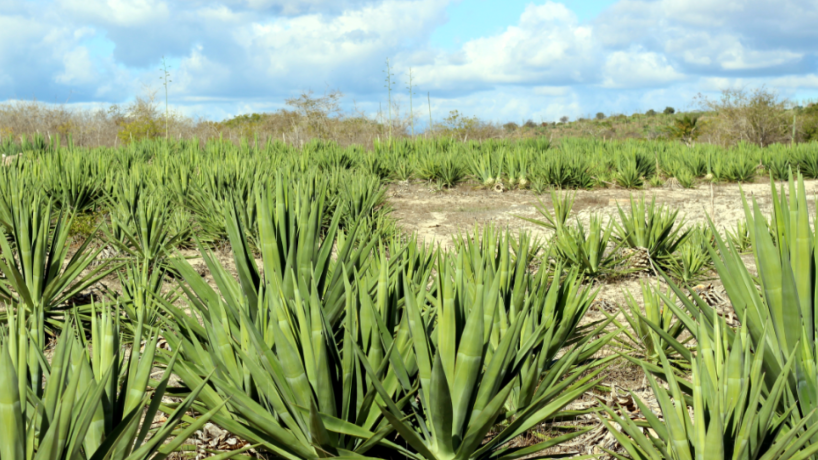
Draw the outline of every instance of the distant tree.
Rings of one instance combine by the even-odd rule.
[[[601,112],[598,112],[595,116],[596,119],[598,120],[602,120],[606,118],[605,114]]]
[[[511,132],[515,131],[520,127],[514,122],[509,122],[505,124],[504,123],[503,127],[507,132]]]
[[[314,96],[313,91],[304,91],[300,96],[291,98],[285,100],[286,105],[292,107],[301,117],[306,126],[307,132],[319,138],[330,138],[330,130],[329,119],[332,117],[340,117],[342,112],[340,104],[343,94],[339,91],[331,91],[319,97]]]
[[[673,114],[676,112],[674,108],[672,107],[666,107],[663,112],[664,114],[668,115]]]
[[[451,110],[448,116],[444,118],[438,132],[445,135],[456,135],[459,137],[464,137],[468,133],[480,128],[481,124],[480,120],[475,116],[467,116],[457,110]]]
[[[253,113],[251,114],[245,114],[239,115],[224,121],[223,123],[225,127],[234,128],[239,127],[246,124],[255,124],[260,123],[263,119],[263,114]]]
[[[527,120],[523,126],[526,128],[535,128],[536,126],[536,125],[531,119]]]
[[[656,111],[652,109],[650,109],[644,114],[651,117],[656,115]]]
[[[155,93],[151,92],[144,96],[138,97],[127,107],[126,115],[117,117],[118,132],[117,135],[122,142],[127,143],[144,139],[149,139],[157,137],[161,134],[161,125],[159,121],[159,115],[155,99]],[[71,131],[71,123],[64,123],[57,129],[61,134],[66,135]]]
[[[686,114],[680,118],[674,120],[666,129],[667,133],[671,138],[680,140],[690,147],[692,144],[700,134],[700,125],[698,116],[690,116]]]
[[[788,101],[780,97],[776,92],[762,87],[752,90],[741,89],[723,90],[720,100],[712,100],[703,96],[699,96],[700,105],[705,109],[716,113],[715,119],[712,125],[723,142],[731,143],[741,141],[747,141],[762,147],[778,142],[785,141],[791,134],[793,118],[791,114],[787,113]]]
[[[800,119],[801,129],[801,139],[808,142],[818,140],[818,104],[814,103],[810,103],[799,111],[798,118]]]
[[[569,117],[567,116],[562,116],[559,121],[561,122],[559,123],[567,123],[569,121]]]

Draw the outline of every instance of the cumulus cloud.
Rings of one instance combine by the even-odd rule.
[[[66,53],[63,57],[63,71],[55,76],[56,83],[67,85],[81,85],[95,82],[97,78],[94,66],[87,48],[83,47],[78,47]]]
[[[152,23],[163,22],[170,17],[170,7],[165,1],[157,0],[58,0],[56,5],[66,13],[77,19],[120,27],[134,27],[147,25]]]
[[[201,110],[214,117],[251,110],[269,110],[281,106],[283,99],[305,90],[339,89],[371,114],[385,98],[384,73],[386,57],[391,57],[398,92],[402,92],[410,66],[419,91],[432,93],[433,112],[441,117],[454,108],[489,120],[556,119],[564,115],[574,118],[596,112],[615,113],[683,105],[695,94],[740,84],[779,86],[792,94],[818,88],[818,57],[814,45],[818,39],[818,4],[813,0],[620,0],[591,21],[581,21],[565,4],[547,0],[534,0],[504,30],[467,41],[455,50],[438,50],[428,43],[433,30],[446,23],[447,7],[461,0],[47,0],[46,4],[16,0],[0,2],[0,98],[31,97],[64,99],[69,95],[79,103],[119,102],[136,95],[145,87],[160,88],[158,64],[164,54],[172,63],[171,97],[188,111]],[[104,41],[107,51],[97,48]]]
[[[806,89],[818,89],[818,74],[814,73],[804,75],[796,75],[780,77],[775,78],[770,81],[770,85],[778,88],[797,89],[805,88]]]
[[[593,69],[593,63],[600,55],[594,45],[592,28],[579,24],[575,14],[562,4],[548,1],[541,5],[528,4],[517,25],[510,26],[502,33],[465,42],[460,50],[454,53],[440,53],[433,61],[418,68],[418,82],[442,90],[484,89],[503,84],[559,85],[573,83],[588,83],[596,78]]]
[[[607,56],[603,69],[604,80],[603,86],[608,88],[647,87],[662,85],[683,79],[684,75],[676,71],[668,62],[666,57],[654,52],[647,52],[640,49],[625,51],[615,51]]]
[[[716,73],[748,76],[768,74],[777,68],[781,71],[795,71],[815,50],[811,43],[818,37],[818,28],[813,27],[818,17],[818,4],[809,0],[729,0],[716,2],[705,0],[622,0],[597,18],[594,24],[601,45],[611,49],[620,49],[640,45],[648,50],[664,54],[667,59],[678,63],[677,71],[698,74]]]

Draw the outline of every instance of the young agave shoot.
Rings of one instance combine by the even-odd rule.
[[[513,188],[516,183],[517,185],[517,179],[516,174],[514,171],[510,171],[507,173],[508,179],[508,184],[509,188]]]
[[[521,174],[518,180],[518,188],[523,189],[527,187],[529,182],[528,181],[524,173],[521,173]]]

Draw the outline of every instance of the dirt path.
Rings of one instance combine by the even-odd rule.
[[[516,216],[539,218],[535,206],[541,200],[546,207],[552,208],[549,194],[537,195],[527,190],[517,190],[500,193],[466,184],[449,190],[438,190],[426,183],[403,183],[391,185],[387,194],[389,202],[394,209],[393,215],[408,232],[417,231],[420,240],[447,248],[451,247],[451,236],[471,230],[476,225],[480,227],[491,223],[514,230],[527,230],[543,236],[549,236],[547,231]],[[737,221],[744,219],[744,215],[739,186],[735,184],[714,185],[712,200],[710,186],[701,185],[693,189],[652,188],[644,190],[630,190],[614,188],[588,191],[578,191],[571,217],[586,222],[592,213],[600,214],[605,219],[616,216],[618,207],[627,207],[631,196],[638,198],[643,195],[648,199],[655,197],[657,202],[680,210],[687,224],[705,223],[707,215],[711,213],[718,228],[734,228]],[[767,181],[740,186],[747,196],[755,198],[765,216],[770,214],[772,205],[770,186]],[[818,180],[804,182],[810,206],[814,206],[815,195],[818,191]]]

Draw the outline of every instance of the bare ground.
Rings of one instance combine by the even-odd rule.
[[[433,184],[400,182],[390,185],[387,195],[389,202],[394,209],[393,215],[408,232],[416,231],[423,240],[446,248],[451,246],[451,236],[467,231],[476,225],[481,227],[490,223],[515,230],[527,230],[533,233],[548,236],[548,232],[537,226],[516,217],[539,218],[535,207],[540,201],[550,210],[551,200],[548,194],[538,195],[528,190],[515,190],[498,193],[492,190],[467,184],[451,189],[438,190]],[[712,215],[716,228],[733,228],[738,220],[745,218],[740,192],[740,187],[748,198],[755,198],[764,214],[768,216],[773,205],[769,182],[760,181],[752,184],[732,184],[714,185],[712,192],[709,186],[703,185],[690,189],[650,188],[643,190],[631,190],[616,188],[577,191],[572,216],[586,222],[589,214],[596,213],[604,217],[616,216],[618,207],[628,208],[631,195],[637,199],[644,195],[649,200],[655,196],[657,204],[664,204],[673,209],[679,209],[687,224],[705,223],[708,215]],[[804,181],[810,207],[814,205],[815,195],[818,190],[818,180]]]
[[[550,231],[519,217],[542,219],[535,207],[541,205],[553,210],[549,194],[538,195],[528,190],[515,190],[499,193],[492,190],[467,184],[451,189],[440,190],[430,183],[402,183],[391,184],[387,194],[394,216],[406,231],[418,233],[419,240],[448,249],[452,248],[452,237],[491,224],[517,232],[526,231],[547,240],[551,235]],[[643,190],[631,190],[616,188],[577,191],[570,220],[577,219],[587,224],[590,214],[598,214],[606,221],[617,216],[619,208],[628,209],[631,197],[638,199],[643,196],[648,200],[655,198],[657,203],[680,210],[680,220],[686,226],[706,223],[709,215],[721,233],[735,228],[737,222],[744,219],[741,189],[749,199],[755,199],[763,213],[769,217],[772,210],[772,196],[769,182],[762,180],[756,183],[739,185],[735,184],[716,185],[711,188],[705,184],[691,189],[650,188]],[[599,298],[619,303],[624,301],[622,289],[637,290],[638,281],[631,279],[603,283]],[[818,191],[818,180],[805,181],[808,205],[815,207],[815,196]],[[745,261],[750,269],[754,270],[752,257],[747,256]]]

